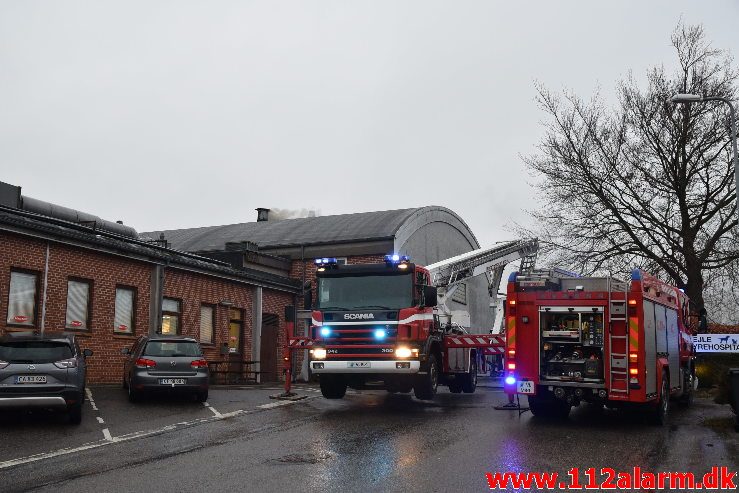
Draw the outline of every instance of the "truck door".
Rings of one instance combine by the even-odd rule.
[[[666,315],[667,348],[669,355],[668,359],[669,365],[669,369],[670,387],[676,387],[681,386],[679,345],[680,343],[680,335],[677,323],[677,311],[667,308]]]
[[[655,306],[651,301],[644,301],[644,346],[646,374],[645,379],[646,393],[651,394],[656,393],[657,386],[656,365],[656,352],[657,354],[656,341]]]

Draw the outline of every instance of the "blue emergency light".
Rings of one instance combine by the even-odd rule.
[[[510,375],[505,378],[505,382],[507,385],[511,385],[515,384],[516,380],[514,376],[512,375]]]
[[[385,339],[387,333],[385,329],[376,329],[374,332],[374,338],[380,340]]]
[[[333,265],[337,265],[337,259],[335,258],[319,258],[315,259],[315,264],[320,266]]]
[[[328,327],[323,327],[322,329],[321,327],[320,333],[322,337],[329,337],[331,334],[331,329]]]
[[[410,260],[409,256],[405,255],[393,254],[388,254],[390,255],[385,255],[385,262],[389,264],[393,264],[406,263],[410,261]]]

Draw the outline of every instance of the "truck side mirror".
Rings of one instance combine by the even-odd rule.
[[[424,286],[424,292],[423,290],[424,300],[424,307],[434,307],[437,305],[438,301],[437,288],[434,286]]]

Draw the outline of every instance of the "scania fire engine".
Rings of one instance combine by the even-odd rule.
[[[310,333],[306,339],[292,338],[289,343],[311,348],[309,362],[312,373],[319,375],[321,391],[326,398],[343,398],[347,388],[384,388],[391,392],[407,393],[413,391],[417,399],[433,399],[439,384],[447,385],[452,393],[474,393],[477,383],[478,357],[486,352],[503,352],[503,338],[485,329],[484,333],[476,333],[453,322],[452,314],[445,303],[462,281],[486,273],[496,296],[503,267],[512,260],[535,255],[538,243],[534,240],[501,243],[491,248],[477,250],[434,264],[428,268],[412,263],[409,257],[396,254],[386,255],[384,263],[372,264],[340,265],[332,258],[317,259],[317,304],[312,311]],[[529,258],[527,265],[533,265],[533,259]]]
[[[630,283],[607,277],[581,277],[559,269],[545,271],[535,271],[525,275],[515,273],[510,276],[507,290],[505,388],[507,392],[527,395],[530,409],[534,415],[567,416],[571,408],[583,401],[610,407],[638,407],[646,411],[653,422],[662,423],[667,417],[670,396],[691,403],[694,380],[692,337],[689,328],[689,300],[682,291],[640,270],[632,271]]]

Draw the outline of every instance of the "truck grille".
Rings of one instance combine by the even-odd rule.
[[[329,346],[334,345],[388,345],[389,348],[395,344],[397,337],[397,327],[393,325],[384,325],[377,323],[375,324],[353,326],[338,326],[334,327],[328,326],[314,328],[314,338]],[[322,329],[327,329],[330,331],[328,335],[322,335]],[[385,337],[378,337],[378,331],[382,331]]]

